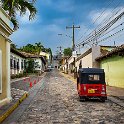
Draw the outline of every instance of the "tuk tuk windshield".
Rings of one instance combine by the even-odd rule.
[[[82,77],[81,82],[83,84],[105,84],[104,74],[82,74],[81,79]]]

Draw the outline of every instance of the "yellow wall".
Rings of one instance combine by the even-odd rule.
[[[7,40],[6,42],[4,37],[0,35],[0,49],[2,52],[2,94],[0,94],[0,100],[2,100],[6,98],[7,96],[7,78],[8,76],[6,74],[7,67],[6,62],[6,44]],[[0,64],[0,66],[1,66],[1,65]]]
[[[114,57],[103,59],[105,60],[102,60],[100,64],[101,68],[103,68],[105,72],[106,82],[108,85],[113,86],[124,88],[124,57],[120,56],[112,56]]]

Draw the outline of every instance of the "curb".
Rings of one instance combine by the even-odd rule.
[[[21,78],[19,80],[19,78],[15,80],[11,80],[10,82],[12,83],[23,80],[28,78],[30,77],[25,77]]]
[[[76,80],[72,77],[68,75],[61,72],[59,72],[59,73],[69,80],[75,83],[76,83]]]
[[[25,99],[29,96],[29,93],[25,92],[27,93],[24,93],[20,99],[13,105],[1,116],[0,117],[0,124],[14,111]],[[43,75],[43,78],[46,74],[45,72]],[[30,91],[33,87],[29,90],[30,93]],[[38,83],[41,81],[39,80],[40,81],[36,83]],[[30,77],[25,77],[28,78]],[[21,79],[22,80],[25,78]]]
[[[26,96],[27,98],[29,94],[28,93],[24,93],[22,97],[13,105],[0,117],[0,123],[2,123],[14,110],[21,104],[24,99],[26,99]]]
[[[107,96],[108,100],[109,100],[120,106],[124,108],[124,103],[122,101],[115,98],[111,96]]]

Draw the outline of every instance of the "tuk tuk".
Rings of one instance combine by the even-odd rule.
[[[106,89],[105,76],[104,69],[92,68],[82,68],[78,70],[77,81],[77,90],[79,95],[80,101],[85,101],[87,99],[100,99],[100,101],[105,102],[105,101],[107,98]]]

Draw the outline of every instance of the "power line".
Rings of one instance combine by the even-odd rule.
[[[103,37],[104,36],[117,28],[123,25],[124,23],[123,21],[122,23],[118,25],[109,31],[104,34],[100,37],[99,38]]]
[[[114,24],[124,15],[124,12],[122,12],[122,13],[118,15],[118,16],[108,23],[103,27],[97,31],[95,36],[93,35],[89,36],[88,38],[77,45],[76,44],[77,48],[79,44],[83,44],[84,43],[85,44],[95,40],[97,38],[103,33],[106,31]]]
[[[124,31],[124,28],[123,28],[118,31],[114,33],[103,39],[99,41],[98,42],[98,43],[106,40],[120,33]]]
[[[106,13],[104,12],[108,9],[104,9],[101,13],[95,20],[92,24],[95,24],[98,20],[98,19]],[[77,42],[81,40],[84,35],[90,30],[88,28],[83,35],[77,40]],[[113,1],[111,1],[107,6],[106,8],[110,6],[111,5]]]
[[[92,35],[91,35],[94,31],[96,31],[98,27],[100,28],[101,27],[103,26],[103,24],[106,24],[107,21],[110,20],[113,17],[118,14],[117,13],[123,8],[119,8],[118,10],[116,10],[119,5],[121,2],[120,2],[116,5],[116,7],[112,10],[111,13],[114,13],[110,16],[109,14],[95,29],[96,29],[91,32],[90,34],[87,36],[88,38],[81,42],[84,42],[86,40],[92,37]],[[84,33],[80,39],[82,39],[83,36],[86,32]],[[112,11],[116,10],[115,12]],[[88,31],[89,29],[87,30]],[[108,18],[108,17],[110,17]],[[91,35],[91,36],[90,36]],[[89,36],[89,37],[88,36]],[[79,41],[79,40],[78,40]]]

